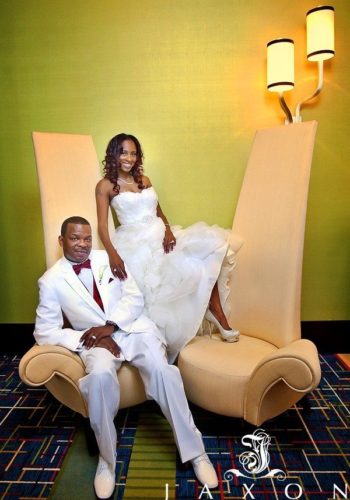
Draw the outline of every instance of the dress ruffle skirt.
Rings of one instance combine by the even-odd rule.
[[[136,221],[123,224],[116,229],[112,242],[132,274],[144,296],[145,304],[145,312],[156,324],[166,338],[169,361],[173,362],[179,352],[196,334],[200,328],[206,311],[214,284],[218,281],[221,302],[226,313],[228,313],[226,301],[229,293],[228,284],[229,275],[235,264],[234,253],[229,246],[229,239],[231,232],[216,226],[209,226],[203,222],[198,222],[185,229],[179,226],[172,226],[171,228],[176,238],[176,247],[168,254],[164,253],[163,242],[165,227],[163,221],[154,215],[144,215]],[[123,220],[123,195],[118,195],[112,200],[118,202],[117,211],[118,218]],[[127,193],[139,197],[139,203],[145,195],[137,193]]]

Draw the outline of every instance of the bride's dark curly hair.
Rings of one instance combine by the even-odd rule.
[[[144,189],[145,187],[142,182],[143,168],[143,154],[140,142],[138,140],[135,136],[124,133],[120,133],[111,139],[107,146],[105,158],[102,163],[104,166],[104,177],[110,180],[113,184],[113,190],[119,195],[120,188],[117,182],[120,165],[120,156],[123,150],[122,143],[126,140],[132,140],[136,146],[137,158],[134,166],[130,172],[138,186],[139,189]]]

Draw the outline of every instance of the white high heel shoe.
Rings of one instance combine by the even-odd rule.
[[[222,339],[230,343],[237,342],[239,339],[240,332],[237,330],[229,329],[231,330],[225,330],[222,326],[217,319],[209,309],[207,309],[205,316],[205,317],[209,322],[214,324],[218,329]],[[211,335],[211,328],[210,330],[210,337]]]

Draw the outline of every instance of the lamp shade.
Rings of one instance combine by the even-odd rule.
[[[334,57],[334,7],[330,6],[321,6],[309,10],[306,15],[307,35],[307,58],[311,61],[321,61]]]
[[[279,93],[290,90],[294,87],[294,43],[292,39],[286,38],[281,38],[270,41],[267,45],[267,87],[270,91]]]

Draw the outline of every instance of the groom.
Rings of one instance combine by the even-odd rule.
[[[191,461],[198,480],[210,488],[215,488],[218,484],[217,475],[204,449],[201,433],[195,426],[187,401],[178,368],[167,363],[165,341],[154,323],[142,313],[144,305],[142,296],[129,271],[127,280],[120,281],[111,274],[107,253],[100,250],[91,250],[92,244],[90,223],[82,217],[75,216],[64,220],[58,242],[63,249],[64,256],[39,279],[40,299],[37,312],[34,336],[38,344],[49,344],[60,345],[78,353],[84,363],[86,375],[78,381],[81,392],[87,403],[91,427],[95,434],[100,454],[94,482],[97,498],[109,498],[114,492],[117,436],[113,420],[119,408],[120,394],[117,372],[125,359],[137,367],[144,384],[147,397],[157,402],[172,428],[182,462]],[[68,318],[71,328],[64,328],[64,318]]]

